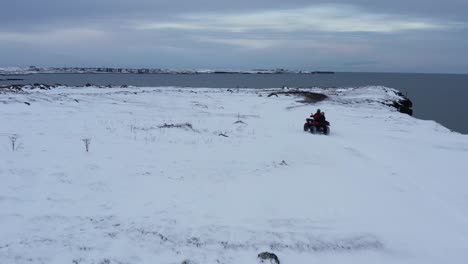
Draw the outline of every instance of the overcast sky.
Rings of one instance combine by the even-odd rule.
[[[0,5],[0,67],[11,66],[83,66],[146,67],[188,69],[264,69],[281,68],[311,70],[410,72],[431,72],[468,73],[468,0],[396,0],[388,1],[366,0],[331,1],[296,0],[236,0],[232,1],[210,0],[126,0],[1,0]]]

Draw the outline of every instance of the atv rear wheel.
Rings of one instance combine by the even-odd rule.
[[[325,135],[329,135],[330,131],[330,130],[328,126],[325,126],[324,129],[324,133]]]
[[[317,127],[312,125],[310,128],[310,132],[313,134],[315,134],[317,131]]]

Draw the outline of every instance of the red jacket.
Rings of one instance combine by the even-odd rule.
[[[321,114],[317,112],[318,113],[316,113],[312,116],[316,122],[318,120]]]

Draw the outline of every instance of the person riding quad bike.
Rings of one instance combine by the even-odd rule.
[[[327,122],[325,116],[325,112],[321,112],[320,115],[315,121],[317,124],[317,128],[322,129],[325,131],[328,129],[327,127],[329,124],[328,120]]]
[[[321,110],[319,109],[317,109],[316,113],[310,116],[314,118],[314,120],[318,120],[318,119],[321,115]]]
[[[330,131],[329,127],[330,123],[326,120],[325,115],[325,113],[320,111],[320,109],[318,109],[316,113],[310,116],[314,118],[308,118],[306,119],[306,123],[304,125],[304,131],[309,131],[314,134],[317,132],[325,133],[323,134],[328,135]]]

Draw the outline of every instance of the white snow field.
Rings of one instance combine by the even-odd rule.
[[[115,264],[161,263],[188,264],[239,264],[258,263],[257,255],[264,250],[276,254],[282,264],[317,263],[468,263],[468,136],[453,132],[432,121],[419,120],[378,103],[395,97],[391,90],[381,87],[316,91],[330,94],[330,99],[316,104],[306,104],[291,96],[267,97],[268,90],[242,90],[179,88],[65,88],[0,94],[0,263]],[[302,130],[304,120],[318,108],[322,109],[331,123],[331,135],[313,135]],[[163,125],[191,123],[192,127],[158,127]],[[85,151],[84,138],[90,139],[89,152]],[[13,152],[11,137],[18,134]]]

